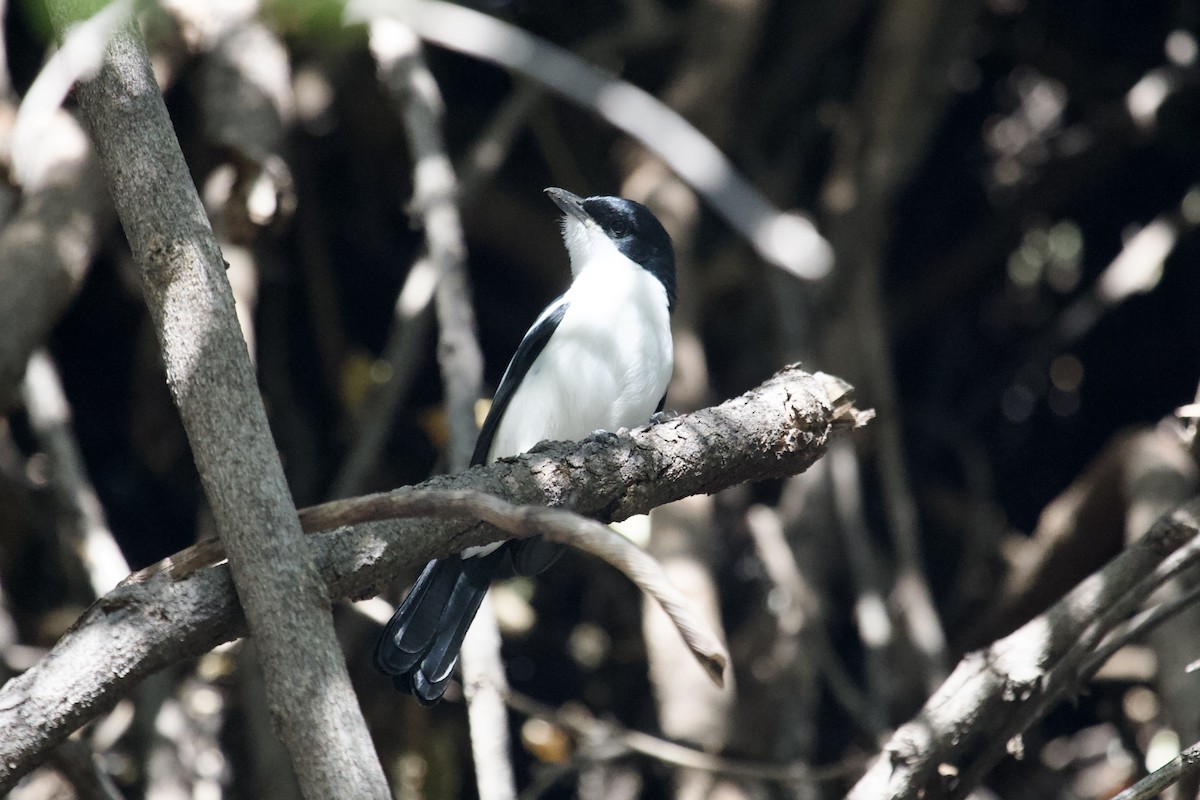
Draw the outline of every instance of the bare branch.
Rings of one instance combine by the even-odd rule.
[[[836,764],[828,767],[813,767],[803,764],[758,763],[719,756],[639,731],[626,729],[610,722],[598,720],[578,707],[556,709],[514,691],[506,699],[513,709],[527,716],[543,719],[561,726],[582,739],[584,753],[613,758],[628,753],[638,753],[678,767],[790,784],[841,779],[861,768],[857,763]]]
[[[455,201],[458,192],[455,174],[445,147],[442,130],[444,106],[439,88],[424,59],[420,41],[410,28],[394,20],[382,18],[370,23],[370,43],[380,77],[399,106],[413,162],[413,209],[423,223],[427,256],[437,268],[434,298],[438,327],[438,358],[443,383],[448,433],[446,460],[451,472],[469,467],[478,431],[474,409],[482,384],[483,358],[475,333],[475,321],[465,263],[466,250],[460,217]],[[493,606],[486,595],[462,644],[461,657],[477,786],[481,800],[511,800],[516,797],[506,711],[500,694],[507,688],[500,651],[500,637]],[[393,408],[373,412],[393,416]]]
[[[460,218],[455,202],[457,191],[453,169],[442,140],[441,123],[443,108],[438,86],[423,60],[420,41],[411,30],[394,20],[382,19],[371,23],[371,46],[381,78],[399,105],[414,164],[414,196],[411,204],[425,231],[427,257],[434,264],[434,295],[439,325],[438,352],[447,398],[450,450],[447,459],[452,472],[468,467],[477,431],[474,409],[482,381],[482,356],[474,334],[475,323],[465,265],[466,251]]]
[[[503,699],[508,687],[501,651],[501,636],[490,591],[484,597],[461,647],[461,662],[463,690],[467,705],[473,763],[480,800],[511,800],[517,796],[512,764],[508,714]]]
[[[1111,800],[1148,800],[1159,797],[1163,791],[1186,777],[1195,775],[1200,768],[1200,742],[1185,749],[1174,759],[1140,780],[1134,785],[1114,796]]]
[[[123,25],[109,43],[99,75],[80,84],[77,93],[133,253],[141,268],[145,297],[160,343],[169,385],[188,434],[205,493],[231,558],[232,571],[258,645],[277,731],[287,745],[306,797],[387,798],[389,791],[344,665],[329,611],[329,592],[303,539],[235,313],[221,255],[180,150],[136,23]],[[60,33],[79,17],[79,5],[65,1],[52,4],[52,15]]]
[[[805,470],[821,456],[829,440],[863,423],[869,414],[854,408],[844,384],[829,376],[810,375],[793,366],[748,393],[718,406],[619,435],[615,442],[542,444],[535,452],[422,484],[420,488],[477,489],[521,505],[555,505],[607,519],[621,519],[688,495],[713,492],[744,481],[782,477]],[[0,792],[4,791],[72,730],[108,708],[141,679],[167,665],[247,633],[227,565],[209,566],[221,556],[213,541],[190,548],[156,567],[137,574],[93,605],[42,661],[0,689]],[[474,523],[415,520],[365,524],[310,537],[307,542],[333,597],[364,596],[405,566],[497,539],[495,529]],[[306,521],[315,528],[328,523],[313,516]]]
[[[1149,532],[1099,572],[1089,577],[1050,609],[1011,635],[965,657],[916,717],[895,732],[873,765],[848,796],[852,800],[869,798],[910,799],[930,793],[943,778],[937,767],[965,760],[953,785],[941,786],[951,797],[963,797],[1025,729],[1043,715],[1052,703],[1077,690],[1095,664],[1088,657],[1103,644],[1105,637],[1155,589],[1200,559],[1200,500],[1193,500],[1160,519]]]

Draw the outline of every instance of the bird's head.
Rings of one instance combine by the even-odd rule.
[[[576,275],[593,261],[623,257],[652,274],[662,283],[672,309],[676,297],[674,253],[670,238],[660,222],[647,208],[639,203],[618,197],[598,196],[583,198],[561,188],[546,188],[546,192],[563,212],[562,235],[570,257],[572,273]]]

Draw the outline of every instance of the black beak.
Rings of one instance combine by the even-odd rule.
[[[551,187],[544,190],[558,207],[567,215],[574,217],[582,222],[589,220],[590,216],[582,205],[583,199],[572,193],[560,188]]]

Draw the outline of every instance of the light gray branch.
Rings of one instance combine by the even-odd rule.
[[[559,709],[548,706],[520,693],[510,693],[508,700],[510,706],[524,715],[549,721],[566,729],[581,740],[581,752],[586,757],[611,759],[630,752],[635,752],[678,767],[747,778],[791,784],[842,779],[861,767],[857,762],[851,762],[824,767],[812,767],[802,763],[765,763],[728,758],[635,730],[626,729],[615,723],[596,719],[583,708],[575,706]]]
[[[804,471],[822,455],[829,440],[865,422],[869,415],[854,408],[843,384],[828,376],[812,376],[792,366],[750,392],[718,406],[617,436],[617,441],[547,444],[527,455],[425,482],[427,488],[476,488],[517,504],[559,506],[604,519],[621,519],[692,494],[711,493],[745,481],[777,478]],[[146,676],[174,662],[201,654],[219,643],[245,635],[246,628],[227,565],[211,566],[206,546],[198,546],[136,576],[97,602],[38,664],[0,689],[0,794],[73,730],[109,707]],[[313,535],[308,546],[333,597],[369,595],[404,567],[498,538],[494,529],[473,523],[399,519]]]
[[[476,336],[463,232],[456,200],[458,183],[445,146],[442,130],[444,104],[437,82],[425,62],[420,41],[413,31],[396,20],[381,18],[369,24],[370,44],[380,76],[400,110],[413,165],[414,194],[411,208],[423,224],[426,253],[438,271],[434,297],[438,328],[438,360],[442,376],[448,435],[445,451],[449,471],[456,472],[469,467],[478,431],[474,409],[481,391],[483,360]],[[461,656],[475,774],[480,800],[511,800],[516,797],[506,711],[501,695],[506,683],[500,652],[500,636],[491,602],[486,596],[463,642]]]
[[[399,105],[413,163],[414,181],[413,212],[419,219],[425,233],[425,248],[437,271],[434,298],[438,324],[438,358],[445,390],[449,441],[447,460],[451,472],[469,467],[477,432],[474,409],[481,389],[483,360],[475,334],[475,322],[466,270],[466,250],[460,216],[455,201],[457,190],[454,172],[444,146],[442,131],[443,102],[435,79],[424,62],[419,38],[408,28],[392,19],[379,19],[370,25],[370,40],[380,76]]]
[[[1007,637],[966,656],[913,720],[896,730],[882,752],[848,796],[849,800],[912,800],[927,795],[964,797],[1004,753],[1005,746],[1020,747],[1020,735],[1055,703],[1079,689],[1097,664],[1089,657],[1104,644],[1106,636],[1141,605],[1150,592],[1200,560],[1200,499],[1193,500],[1158,520],[1148,534],[1078,586],[1046,612]],[[939,767],[947,763],[958,768],[952,785]]]
[[[238,593],[257,641],[266,678],[268,703],[307,797],[388,798],[390,794],[342,660],[328,607],[329,595],[311,551],[305,545],[238,324],[221,254],[193,185],[135,22],[121,27],[109,43],[99,75],[80,84],[77,94],[133,253],[141,269],[146,302],[160,342],[169,386],[185,426],[208,502],[230,556]],[[60,35],[87,4],[64,1],[52,4],[52,15]]]
[[[1200,743],[1196,743],[1182,751],[1179,756],[1143,778],[1132,786],[1113,797],[1112,800],[1151,800],[1160,796],[1164,790],[1179,782],[1185,777],[1195,775],[1200,769]]]

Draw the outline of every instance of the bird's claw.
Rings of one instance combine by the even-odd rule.
[[[678,418],[680,415],[678,411],[671,409],[655,412],[650,419],[650,424],[657,424],[669,421]]]
[[[597,429],[593,431],[585,440],[589,442],[595,442],[601,444],[611,444],[617,441],[619,435],[611,431]]]

